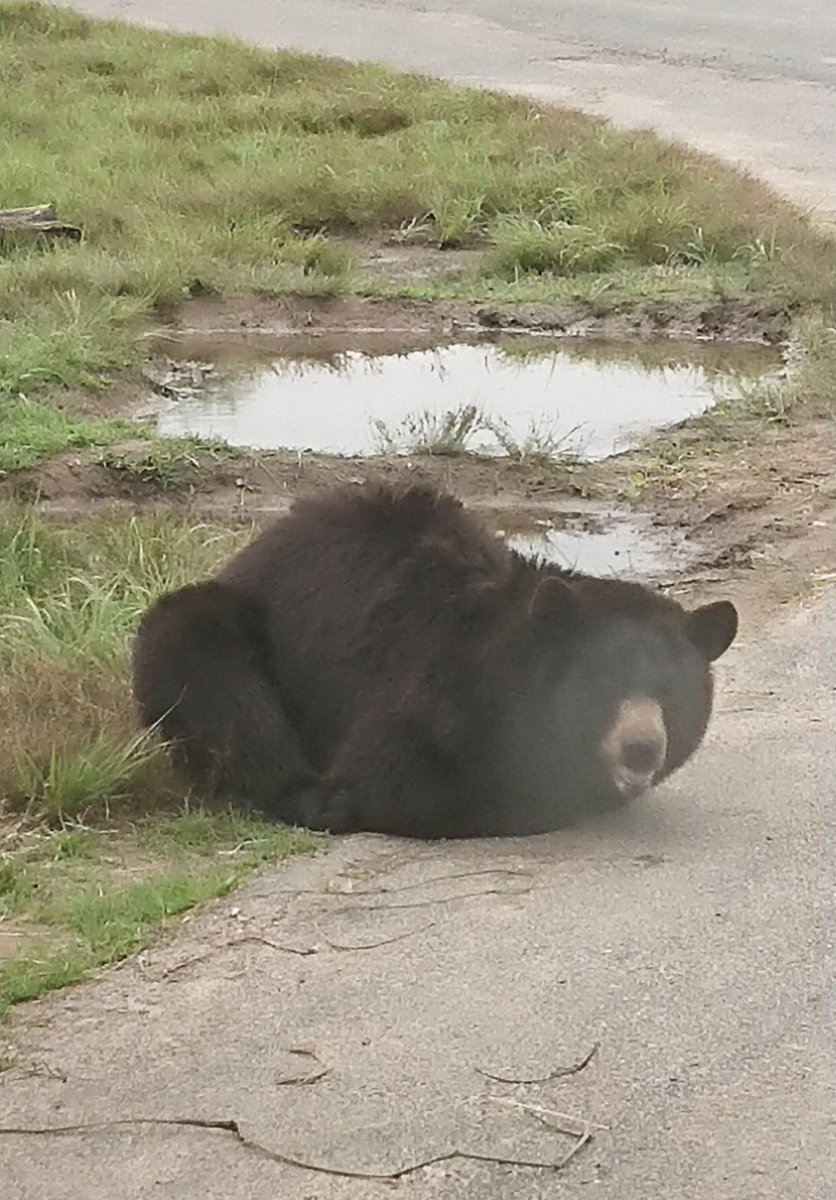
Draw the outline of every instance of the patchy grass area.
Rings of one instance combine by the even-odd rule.
[[[143,948],[168,920],[205,900],[227,894],[256,866],[302,852],[311,852],[318,844],[313,835],[230,814],[185,809],[178,814],[145,817],[131,824],[116,820],[106,825],[68,822],[54,831],[42,825],[8,835],[9,848],[0,851],[0,1017],[14,1004],[85,978],[94,968],[120,960]]]
[[[41,398],[31,397],[19,392],[5,396],[0,395],[0,477],[15,471],[25,469],[61,450],[106,446],[126,434],[137,435],[137,428],[125,422],[106,420],[93,421],[75,416]]]
[[[179,518],[90,522],[71,529],[48,525],[29,513],[6,510],[0,520],[0,1008],[83,977],[92,968],[123,957],[145,944],[160,922],[206,898],[227,893],[254,865],[314,847],[314,837],[245,816],[185,809],[183,787],[158,746],[138,734],[129,691],[128,638],[141,612],[158,593],[205,573],[244,539],[247,531],[190,524]]]
[[[243,455],[237,448],[195,438],[171,438],[167,439],[150,439],[147,444],[135,441],[110,445],[98,458],[98,462],[114,478],[124,483],[132,490],[140,486],[152,493],[165,493],[189,487],[199,474],[223,464],[233,463]]]
[[[672,474],[684,479],[698,458],[709,456],[722,460],[724,453],[734,454],[742,447],[754,453],[761,442],[768,456],[767,442],[770,436],[792,426],[820,426],[826,440],[825,457],[830,452],[836,430],[833,423],[836,397],[836,327],[820,315],[801,320],[788,347],[785,369],[780,375],[755,382],[738,381],[735,393],[717,402],[710,410],[674,429],[657,431],[647,439],[640,451],[647,465],[637,476],[639,491],[649,486],[669,486]],[[803,473],[809,464],[798,462],[798,473]]]
[[[396,291],[399,284],[366,277],[353,263],[363,239],[483,246],[485,253],[453,290],[473,296],[575,295],[601,308],[648,294],[780,294],[805,304],[834,297],[836,274],[830,244],[806,219],[757,182],[706,158],[646,134],[623,133],[577,113],[365,66],[282,52],[261,52],[233,41],[179,36],[90,20],[67,11],[30,3],[6,3],[0,11],[0,208],[52,201],[63,217],[84,227],[84,241],[48,247],[0,246],[0,394],[34,394],[46,384],[93,385],[103,372],[138,361],[137,330],[148,315],[196,294],[244,292]]]

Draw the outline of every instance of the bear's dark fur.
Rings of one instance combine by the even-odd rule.
[[[555,829],[584,811],[610,807],[670,774],[696,750],[705,732],[713,701],[710,662],[723,654],[737,632],[737,613],[726,601],[687,613],[670,599],[635,583],[588,577],[527,560],[484,529],[453,497],[422,486],[368,486],[326,492],[302,501],[242,550],[213,579],[165,596],[144,616],[134,649],[134,691],[145,724],[158,724],[197,786],[216,786],[276,819],[339,832],[366,830],[426,838],[519,834]]]

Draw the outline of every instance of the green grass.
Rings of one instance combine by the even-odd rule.
[[[471,453],[473,439],[481,434],[488,436],[489,441],[483,445],[482,452],[488,455],[498,450],[512,459],[554,465],[577,461],[577,454],[571,446],[575,429],[559,436],[548,421],[531,421],[525,434],[521,437],[515,434],[507,422],[484,411],[474,404],[464,404],[454,409],[441,412],[421,410],[409,414],[394,428],[379,418],[371,422],[377,450],[383,454],[397,453],[455,458]],[[542,354],[541,347],[534,347],[534,354]]]
[[[418,455],[431,455],[441,457],[458,457],[468,452],[472,438],[488,429],[488,417],[475,405],[467,404],[442,413],[424,410],[409,414],[394,428],[379,418],[372,422],[375,441],[380,452],[389,454],[397,452]]]
[[[228,894],[257,865],[313,850],[319,841],[304,832],[266,824],[241,815],[185,809],[178,814],[159,814],[107,832],[77,825],[51,832],[40,830],[20,839],[14,851],[0,857],[0,915],[13,918],[29,935],[20,953],[0,959],[0,1017],[14,1004],[84,979],[97,967],[121,960],[146,946],[171,919],[205,901]],[[142,876],[134,882],[123,882],[130,873]]]
[[[141,356],[138,332],[151,314],[195,295],[211,293],[410,289],[394,281],[364,279],[354,268],[357,239],[415,237],[446,245],[471,244],[486,249],[481,267],[448,287],[470,295],[574,296],[602,308],[671,288],[678,295],[777,293],[806,304],[832,301],[836,288],[833,245],[801,215],[756,181],[709,159],[642,133],[623,133],[578,113],[366,66],[283,52],[259,51],[230,40],[188,37],[95,21],[43,4],[5,3],[0,11],[0,208],[52,201],[63,217],[84,227],[84,242],[44,247],[0,246],[0,396],[35,395],[46,387],[93,386],[107,371],[136,364]],[[76,438],[96,444],[102,430],[45,423],[24,456],[4,450],[7,471]]]
[[[244,452],[222,443],[194,438],[172,438],[168,439],[149,439],[147,446],[109,446],[98,458],[98,463],[114,476],[132,485],[140,484],[159,492],[174,491],[188,487],[199,479],[200,473],[212,465],[227,461],[232,462]]]
[[[823,417],[833,415],[836,393],[836,326],[819,315],[808,317],[799,322],[788,348],[786,370],[783,377],[770,381],[740,385],[737,395],[721,402],[706,416],[709,423],[720,424],[726,419],[739,415],[770,422],[787,423],[800,408],[806,416]]]
[[[0,1013],[11,1004],[85,977],[92,969],[131,953],[147,943],[160,923],[207,898],[225,894],[252,868],[316,846],[315,837],[239,813],[206,810],[184,801],[184,785],[155,741],[138,733],[129,687],[129,644],[139,616],[156,595],[206,574],[252,532],[194,523],[178,517],[119,518],[63,527],[40,520],[30,510],[0,509],[0,917],[22,930],[20,951],[0,959]]]
[[[36,998],[46,993],[83,980],[96,964],[91,957],[80,950],[67,951],[43,949],[37,957],[22,956],[0,963],[0,1018],[4,1015],[13,1004]]]
[[[9,473],[32,466],[43,459],[64,450],[108,445],[119,437],[138,432],[123,421],[92,421],[74,416],[49,402],[19,394],[0,397],[0,478]]]
[[[130,638],[142,612],[160,592],[205,575],[250,532],[191,523],[178,517],[92,521],[68,529],[49,524],[23,509],[0,510],[0,799],[17,808],[33,805],[49,819],[68,819],[124,803],[145,807],[161,795],[177,798],[179,786],[166,775],[163,760],[148,740],[139,737],[128,691]]]

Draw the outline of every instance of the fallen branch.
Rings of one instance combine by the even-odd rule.
[[[592,1129],[586,1129],[562,1158],[551,1161],[520,1159],[456,1149],[428,1157],[387,1172],[364,1171],[308,1162],[270,1149],[242,1134],[236,1120],[212,1120],[196,1118],[158,1118],[136,1117],[51,1127],[0,1127],[0,1135],[15,1136],[59,1136],[97,1132],[138,1125],[147,1126],[190,1128],[231,1133],[244,1148],[264,1158],[282,1165],[334,1177],[379,1181],[398,1180],[424,1168],[458,1159],[507,1166],[556,1172],[565,1167],[592,1138]]]
[[[19,236],[48,239],[67,238],[74,241],[81,241],[82,231],[79,227],[65,223],[58,218],[55,208],[51,205],[41,205],[33,207],[5,210],[0,210],[0,247],[9,235],[10,240],[17,240]]]

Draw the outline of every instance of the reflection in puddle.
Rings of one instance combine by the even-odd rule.
[[[639,523],[626,518],[619,518],[603,527],[584,528],[572,527],[554,528],[544,527],[530,533],[509,535],[505,538],[509,546],[528,557],[537,558],[562,567],[597,576],[618,576],[624,578],[647,578],[664,572],[671,568],[672,550],[650,540],[649,534]]]
[[[359,456],[385,450],[412,454],[429,447],[413,433],[457,425],[461,413],[472,413],[458,445],[441,447],[436,452],[473,451],[502,454],[512,447],[567,452],[595,460],[633,444],[650,430],[703,412],[722,398],[735,394],[739,380],[765,374],[777,365],[775,355],[760,348],[588,345],[532,337],[438,345],[392,346],[391,334],[387,343],[351,338],[351,346],[309,336],[272,345],[240,340],[157,341],[169,358],[213,360],[215,367],[195,388],[188,389],[159,416],[159,431],[165,435],[197,435],[262,449],[282,448]]]

